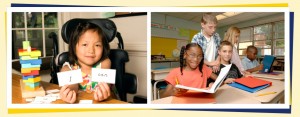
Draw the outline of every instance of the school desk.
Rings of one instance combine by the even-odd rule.
[[[284,80],[284,76],[285,72],[283,71],[273,71],[276,72],[281,73],[277,75],[265,74],[264,74],[257,72],[253,72],[251,75],[256,77],[269,79]]]
[[[25,104],[27,103],[24,98],[22,98],[21,90],[20,85],[20,79],[22,79],[22,77],[21,76],[16,74],[12,74],[12,104]],[[79,103],[79,100],[92,100],[94,101],[93,102],[93,104],[129,104],[129,103],[118,100],[111,98],[108,99],[104,101],[100,102],[94,100],[93,99],[93,93],[87,93],[84,91],[82,91],[77,94],[77,99],[75,103]],[[60,87],[58,85],[42,81],[40,82],[45,90],[45,91],[53,89],[60,89]],[[52,104],[67,104],[67,103],[60,99],[55,100],[57,101],[52,102]]]
[[[153,93],[152,97],[153,95],[152,99],[157,99],[157,93],[154,92],[157,92],[156,85],[158,82],[164,81],[164,80],[172,69],[175,69],[173,68],[164,68],[166,69],[151,70],[151,79],[154,80],[155,80],[155,82],[152,88]]]
[[[250,93],[246,91],[241,90],[230,86],[226,84],[222,85],[217,91],[218,92],[214,93],[214,96],[216,100],[216,104],[258,104],[273,103],[277,103],[282,99],[280,98],[284,98],[284,82],[279,80],[268,79],[264,79],[272,82],[272,86],[268,87],[267,88],[254,93]],[[155,100],[150,103],[157,104],[170,104],[173,98],[173,96],[168,96],[170,97],[163,98],[156,100]],[[269,92],[276,92],[278,93],[261,96],[256,96],[260,94],[268,93]]]

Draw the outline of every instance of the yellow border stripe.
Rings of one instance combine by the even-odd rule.
[[[230,5],[219,5],[205,6],[201,6],[204,7],[288,7],[288,3],[278,3],[276,4],[244,4]]]
[[[14,109],[8,109],[8,114],[15,114],[32,113],[45,113],[62,112],[81,112],[86,111],[84,112],[93,111],[112,111],[129,110],[151,110],[153,109],[141,108],[143,109],[139,108],[111,108],[113,109],[106,108],[100,109],[90,108],[80,109],[64,108],[57,108],[53,109],[49,108],[41,109],[34,108],[22,109],[16,109],[12,108]]]

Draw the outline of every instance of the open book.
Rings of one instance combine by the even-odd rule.
[[[211,93],[215,93],[216,91],[220,86],[226,77],[230,69],[232,64],[228,64],[230,65],[224,65],[226,66],[222,68],[220,72],[220,73],[215,81],[215,82],[210,89],[202,89],[190,87],[181,85],[177,85],[174,87],[179,88],[185,89],[192,90],[200,92]]]

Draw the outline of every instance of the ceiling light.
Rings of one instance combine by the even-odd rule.
[[[220,14],[216,16],[217,20],[220,20],[228,18],[242,13],[243,12],[227,12]]]

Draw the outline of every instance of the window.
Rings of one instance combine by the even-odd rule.
[[[267,55],[284,56],[284,22],[282,21],[278,22],[273,22],[266,24],[255,26],[245,28],[241,29],[240,41],[238,46],[239,54],[239,55],[243,56],[246,55],[246,50],[247,46],[252,45],[253,45],[258,48],[258,57],[262,56],[263,55]]]
[[[19,59],[18,53],[18,49],[22,48],[22,41],[28,40],[31,44],[31,47],[39,49],[42,53],[42,57],[52,56],[53,40],[48,38],[48,34],[51,32],[55,32],[57,35],[59,30],[58,19],[58,13],[54,12],[13,12],[12,15],[12,53],[12,59]]]

